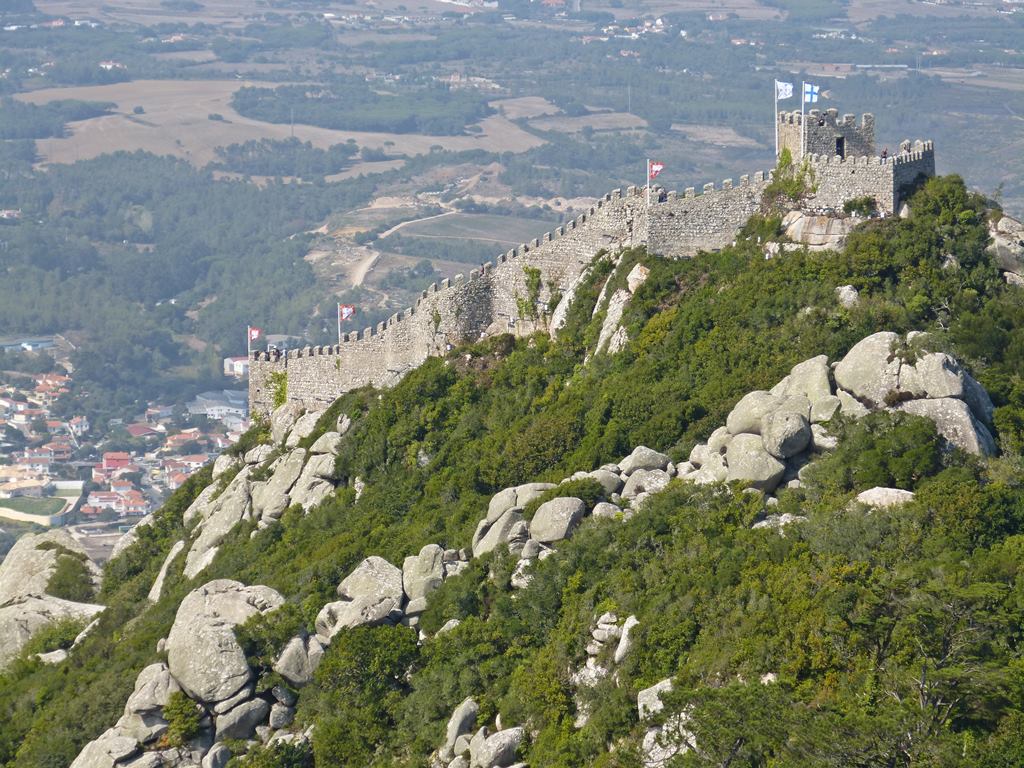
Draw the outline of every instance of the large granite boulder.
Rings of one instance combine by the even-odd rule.
[[[549,543],[562,540],[570,536],[586,512],[586,506],[582,499],[574,497],[564,497],[550,500],[540,505],[529,525],[530,538],[541,543]]]
[[[295,447],[299,441],[304,439],[313,433],[317,423],[323,414],[323,410],[306,413],[297,419],[288,435],[285,443],[286,447],[291,448]]]
[[[837,385],[851,394],[859,400],[875,408],[885,407],[891,394],[899,392],[899,374],[901,362],[895,351],[900,341],[900,337],[892,332],[883,331],[867,337],[858,342],[836,366],[834,372]]]
[[[916,496],[913,492],[895,488],[879,487],[874,487],[858,494],[855,498],[856,502],[870,507],[885,508],[902,505],[913,501]]]
[[[493,524],[488,525],[486,520],[482,520],[478,526],[472,541],[472,549],[474,557],[479,557],[492,551],[500,545],[508,542],[510,534],[518,522],[523,520],[522,510],[518,507],[506,510]]]
[[[113,768],[117,765],[123,765],[127,760],[140,752],[139,744],[134,738],[120,735],[116,728],[111,728],[98,738],[87,745],[71,764],[70,768]]]
[[[777,410],[781,402],[780,398],[766,391],[753,391],[744,396],[736,405],[727,417],[726,428],[731,435],[749,434],[760,435],[763,417]]]
[[[459,704],[453,712],[447,724],[445,741],[438,753],[442,761],[450,761],[454,756],[454,746],[460,736],[471,733],[479,711],[479,706],[472,697],[468,697]]]
[[[272,588],[260,585],[247,586],[235,581],[222,579],[210,582],[192,591],[182,600],[166,642],[169,670],[184,691],[195,700],[211,705],[229,699],[248,685],[254,676],[235,637],[234,628],[256,615],[268,613],[284,604],[284,598]]]
[[[997,450],[994,439],[988,429],[974,417],[968,405],[962,400],[951,398],[913,400],[901,403],[896,406],[897,410],[929,418],[935,423],[937,431],[950,443],[970,453],[978,455],[994,455]]]
[[[521,727],[516,727],[500,731],[488,736],[481,741],[474,739],[470,747],[470,768],[504,768],[510,766],[515,762],[516,754],[525,737],[525,729]]]
[[[310,453],[316,455],[320,454],[336,456],[340,448],[342,436],[338,431],[328,431],[323,434],[314,442],[310,448]]]
[[[727,449],[726,460],[728,467],[727,480],[747,483],[752,487],[767,493],[775,489],[785,473],[785,465],[773,456],[765,449],[760,436],[751,434],[741,434],[736,436]]]
[[[271,436],[273,443],[280,444],[284,439],[303,411],[300,404],[293,402],[287,402],[274,410],[271,414],[270,418]]]
[[[184,548],[186,543],[184,540],[180,540],[173,544],[167,555],[155,580],[147,596],[148,600],[153,603],[159,602],[163,590],[163,586],[173,561],[178,557]]]
[[[529,483],[504,489],[493,496],[489,502],[487,514],[485,520],[488,525],[492,524],[509,510],[515,507],[521,508],[547,491],[555,487],[553,483]]]
[[[215,740],[220,741],[228,739],[247,739],[253,736],[257,727],[266,721],[270,711],[270,704],[263,699],[256,698],[242,703],[216,718],[215,727]]]
[[[990,224],[989,231],[992,240],[989,251],[993,256],[999,268],[1012,274],[1024,275],[1024,224],[1010,217],[1004,216],[994,224]]]
[[[421,549],[418,555],[405,558],[402,570],[402,584],[406,596],[409,601],[424,597],[442,585],[444,577],[444,549],[436,544],[428,544]]]
[[[630,455],[619,462],[618,467],[621,473],[628,476],[639,470],[665,470],[671,459],[666,455],[642,445],[636,447]]]
[[[99,586],[101,572],[82,547],[66,530],[56,529],[39,534],[20,537],[0,564],[0,606],[12,599],[28,595],[44,595],[61,556],[70,556],[62,553],[69,552],[83,563],[90,575],[94,588]]]
[[[804,416],[797,413],[787,412],[780,410],[767,416],[763,419],[761,436],[763,445],[766,451],[777,459],[785,459],[794,456],[807,448],[811,440],[811,431],[809,422]]]
[[[387,622],[393,623],[401,618],[404,599],[401,570],[381,557],[371,556],[362,561],[338,586],[337,591],[342,600],[327,604],[318,615],[315,622],[318,635],[328,641],[343,629],[367,625],[371,626]]]
[[[167,704],[172,694],[181,690],[164,663],[155,663],[143,669],[137,677],[134,690],[126,703],[122,717],[117,721],[115,728],[120,735],[130,737],[143,744],[155,741],[167,731],[168,723],[163,717],[163,709]]]
[[[316,665],[311,657],[311,650],[320,650],[319,644],[315,639],[305,640],[301,637],[294,637],[288,642],[278,658],[273,665],[273,670],[294,686],[301,687],[312,681]],[[310,647],[310,643],[316,644],[314,649]]]

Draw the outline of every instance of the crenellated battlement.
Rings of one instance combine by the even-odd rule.
[[[742,225],[760,209],[764,190],[773,180],[773,171],[757,172],[675,192],[652,186],[649,202],[646,188],[639,185],[610,191],[572,219],[542,235],[506,251],[468,272],[428,285],[411,305],[372,327],[344,334],[339,344],[303,347],[283,353],[276,350],[252,352],[250,363],[250,409],[255,415],[270,410],[274,372],[287,374],[287,398],[309,408],[325,406],[345,392],[367,385],[390,387],[431,356],[441,355],[458,343],[502,332],[533,333],[552,298],[570,293],[597,251],[640,245],[669,258],[691,257],[699,251],[713,251],[729,245]],[[805,157],[814,174],[814,192],[806,204],[809,209],[836,210],[847,200],[867,195],[876,199],[883,215],[896,213],[904,192],[922,176],[934,175],[934,149],[931,141],[904,142],[897,153],[883,158],[872,153],[809,152]],[[865,114],[858,123],[853,115],[838,116],[837,110],[811,111],[807,119],[822,120],[873,144],[874,117]],[[542,288],[530,317],[521,317],[528,292],[525,267],[541,270]],[[799,113],[779,113],[779,125],[800,126]]]

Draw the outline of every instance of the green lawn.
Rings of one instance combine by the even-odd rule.
[[[19,497],[17,498],[0,500],[0,506],[19,512],[38,515],[53,515],[59,513],[64,507],[65,499],[48,497],[41,498]]]

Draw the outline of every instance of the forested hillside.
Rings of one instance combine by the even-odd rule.
[[[212,477],[204,470],[176,493],[130,547],[108,564],[98,601],[108,606],[97,626],[58,666],[43,665],[30,654],[69,645],[77,626],[37,642],[0,676],[0,764],[20,768],[63,768],[121,716],[139,671],[166,658],[167,638],[183,598],[214,579],[276,589],[284,605],[259,612],[235,631],[255,676],[255,694],[294,702],[294,737],[265,747],[224,740],[235,766],[423,766],[443,744],[450,715],[468,697],[475,699],[475,725],[525,728],[518,755],[531,766],[640,766],[644,734],[656,727],[670,746],[690,745],[665,766],[1015,766],[1024,750],[1024,688],[1021,684],[1024,563],[1024,293],[1005,283],[986,251],[990,210],[954,176],[931,180],[912,200],[910,218],[868,221],[852,234],[843,253],[796,250],[766,260],[763,242],[779,233],[778,218],[752,219],[733,247],[690,260],[666,261],[639,250],[599,254],[556,339],[497,337],[429,361],[391,390],[347,393],[288,446],[316,453],[319,440],[333,442],[336,489],[307,513],[295,503],[268,524],[242,519],[225,534],[211,563],[190,581],[174,559],[154,605],[146,597],[173,543],[191,540],[185,511]],[[827,425],[838,445],[773,502],[738,486],[673,483],[627,514],[586,520],[513,587],[517,560],[501,547],[475,557],[430,594],[417,630],[385,624],[333,632],[311,683],[294,686],[272,668],[290,638],[320,632],[322,608],[338,598],[338,584],[370,555],[398,564],[435,542],[445,549],[468,548],[493,495],[510,486],[561,479],[615,462],[644,444],[682,463],[748,391],[773,387],[795,364],[820,354],[837,361],[858,341],[880,330],[920,331],[969,367],[991,396],[1000,456],[972,456],[947,444],[930,420],[883,412],[858,420],[837,414]],[[261,423],[232,452],[240,458],[258,449],[259,465],[224,464],[206,502],[233,494],[237,478],[273,482],[270,464],[284,452]],[[590,688],[576,676],[607,617],[635,617],[630,652]],[[618,354],[592,354],[612,295],[638,262],[650,269],[621,320],[631,340]],[[194,703],[178,692],[162,708],[166,729],[148,748],[157,752],[213,739]],[[915,492],[910,503],[867,510],[850,499],[875,485]],[[668,678],[660,709],[640,719],[636,694]],[[595,482],[576,479],[568,488],[591,505],[606,494]],[[751,527],[769,513],[807,518],[781,529]],[[836,301],[836,286],[857,288],[860,302],[847,308]]]

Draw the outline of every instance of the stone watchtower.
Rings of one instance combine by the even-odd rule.
[[[873,156],[876,152],[874,115],[867,113],[863,115],[858,125],[854,114],[845,114],[840,119],[838,110],[833,108],[824,111],[812,110],[802,116],[800,112],[779,112],[777,125],[780,151],[788,148],[794,161],[799,161],[805,155],[837,156],[841,158]],[[802,124],[802,120],[806,121],[806,128]]]

